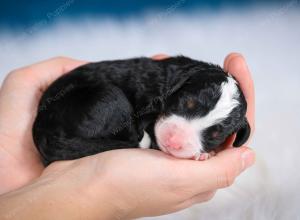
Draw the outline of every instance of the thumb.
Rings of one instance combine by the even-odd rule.
[[[194,193],[198,194],[202,192],[214,190],[230,186],[238,175],[253,164],[255,160],[255,153],[250,148],[244,147],[239,148],[233,148],[227,149],[219,153],[214,157],[206,161],[188,161],[192,163],[185,166],[185,174],[186,184],[188,185],[189,189],[193,189]]]

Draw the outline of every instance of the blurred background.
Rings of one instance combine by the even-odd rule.
[[[251,220],[292,219],[300,219],[300,174],[299,170],[300,142],[298,138],[300,130],[300,69],[300,0],[274,1],[214,0],[210,1],[182,0],[160,0],[156,1],[124,0],[107,1],[99,0],[55,0],[49,1],[27,0],[5,0],[0,2],[0,80],[2,81],[6,74],[13,69],[52,57],[61,55],[86,60],[94,61],[142,56],[150,56],[162,52],[171,55],[181,54],[197,59],[216,63],[222,65],[226,55],[233,51],[242,53],[247,60],[255,82],[256,90],[256,132],[251,144],[257,153],[257,162],[255,166],[240,176],[232,187],[219,191],[213,200],[174,214],[154,218],[152,219],[192,220],[196,219],[231,220],[247,219]]]

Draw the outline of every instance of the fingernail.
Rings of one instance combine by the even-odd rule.
[[[254,164],[255,159],[255,155],[253,151],[248,149],[247,151],[246,149],[246,151],[242,153],[241,158],[242,156],[242,170],[244,170],[248,168]]]
[[[233,53],[230,54],[226,57],[224,63],[225,61],[224,66],[224,67],[227,72],[229,67],[230,65],[230,64],[232,61],[233,60],[237,57],[241,57],[243,56],[239,53],[235,53],[237,52]]]

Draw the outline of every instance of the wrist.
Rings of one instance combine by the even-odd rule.
[[[118,220],[123,219],[123,212],[119,208],[118,201],[113,190],[107,185],[99,175],[95,173],[95,169],[91,166],[93,161],[80,159],[74,161],[62,162],[62,171],[60,168],[54,167],[54,172],[50,170],[50,178],[53,179],[51,185],[53,185],[53,192],[57,194],[61,199],[62,207],[67,208],[69,203],[70,211],[74,214],[71,218],[67,216],[63,219],[83,219]],[[89,163],[85,163],[86,160]]]
[[[73,207],[78,207],[78,211],[81,217],[85,219],[123,220],[126,218],[129,209],[124,201],[124,196],[121,196],[113,185],[109,182],[109,178],[101,172],[97,172],[99,164],[94,162],[94,158],[90,157],[67,162],[62,162],[60,166],[54,167],[54,172],[50,171],[50,175],[54,174],[53,181],[60,185],[60,191],[67,194],[71,201],[75,205],[72,205],[73,210],[77,210]],[[64,174],[60,177],[54,173],[62,173]],[[62,167],[62,169],[56,167]]]
[[[57,172],[44,175],[32,183],[18,190],[5,194],[0,197],[0,219],[8,217],[13,220],[16,219],[22,219],[26,220],[33,219],[72,219],[76,220],[83,219],[123,220],[123,213],[117,204],[117,200],[111,195],[111,190],[100,183],[96,188],[90,184],[85,184],[80,175],[78,177],[67,171],[66,173]]]
[[[70,175],[66,175],[66,181],[77,182],[71,190],[75,197],[79,198],[80,202],[84,208],[86,213],[90,213],[89,217],[93,215],[93,219],[118,220],[123,220],[130,219],[135,207],[135,197],[128,188],[123,189],[124,187],[124,182],[114,180],[114,176],[110,169],[107,170],[107,161],[102,158],[100,160],[99,156],[93,156],[82,158],[77,160],[71,161],[70,166],[64,167]]]

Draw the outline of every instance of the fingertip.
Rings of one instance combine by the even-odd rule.
[[[245,85],[251,86],[251,91],[253,86],[253,82],[247,63],[245,59],[242,55],[237,53],[233,53],[226,58],[224,62],[224,69],[236,78],[237,80],[242,86]]]
[[[156,60],[160,60],[165,59],[169,57],[167,54],[162,53],[152,56],[152,59]]]
[[[245,58],[240,54],[236,53],[233,53],[227,60],[227,62],[225,59],[226,71],[227,71],[231,74],[235,76],[240,74],[241,73],[249,73],[249,71]],[[247,74],[249,75],[251,74]]]
[[[243,57],[242,54],[241,54],[237,52],[233,52],[229,54],[225,57],[223,66],[225,71],[228,71],[229,64],[232,60],[233,59],[237,57]]]

